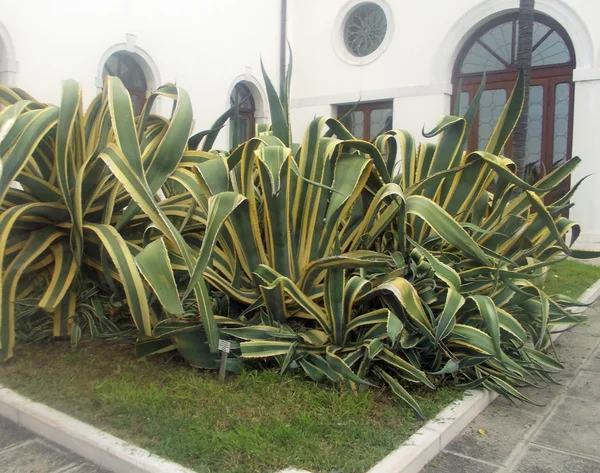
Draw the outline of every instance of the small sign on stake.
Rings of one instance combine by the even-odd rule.
[[[226,368],[227,358],[231,348],[231,342],[226,340],[219,340],[218,344],[218,348],[221,352],[221,356],[219,374],[221,381],[225,381]]]
[[[227,340],[219,340],[218,345],[218,349],[221,351],[228,353],[230,352],[231,344],[231,342]]]

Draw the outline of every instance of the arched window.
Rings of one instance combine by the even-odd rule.
[[[237,137],[234,136],[234,132],[233,119],[230,125],[230,138],[232,147],[233,147],[248,140],[255,135],[255,104],[254,99],[250,90],[243,82],[239,82],[234,88],[231,94],[230,101],[231,106],[238,105],[239,119],[239,123],[237,133]]]
[[[118,77],[123,83],[130,94],[135,115],[139,115],[141,112],[146,100],[148,90],[146,77],[142,68],[136,60],[133,53],[125,51],[118,51],[113,54],[106,60],[103,70],[103,78],[108,75]]]
[[[525,177],[532,183],[570,158],[572,136],[573,84],[572,80],[575,58],[573,46],[565,30],[549,17],[536,13],[533,31],[532,73],[530,87]],[[467,42],[460,53],[455,65],[453,81],[454,87],[453,102],[459,100],[460,114],[464,113],[477,91],[485,71],[485,89],[481,98],[480,107],[468,143],[469,150],[483,149],[489,139],[517,78],[518,14],[509,14],[496,19],[480,28]],[[508,143],[504,153],[510,157],[512,144]]]

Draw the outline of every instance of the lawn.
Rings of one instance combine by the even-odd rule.
[[[600,267],[572,260],[566,260],[558,264],[551,266],[546,279],[545,291],[549,294],[563,294],[575,298],[580,297],[585,291],[589,287],[600,278]]]
[[[199,472],[228,472],[233,473],[272,472],[291,466],[318,472],[364,472],[402,443],[423,424],[411,410],[385,391],[372,390],[364,394],[340,393],[328,386],[323,386],[292,376],[280,376],[273,371],[249,372],[230,376],[222,384],[215,373],[191,369],[166,355],[143,362],[135,361],[133,346],[85,342],[74,352],[64,341],[20,348],[14,359],[0,366],[0,380],[4,385],[160,455],[183,464]],[[458,390],[442,387],[435,392],[416,389],[414,394],[427,416],[432,418],[445,406],[462,395]]]

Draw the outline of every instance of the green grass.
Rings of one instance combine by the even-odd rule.
[[[549,295],[562,294],[575,298],[581,297],[582,293],[600,278],[600,267],[594,266],[593,265],[571,260],[566,260],[551,267],[546,278],[545,290]]]
[[[33,399],[47,404],[158,454],[183,464],[200,472],[222,472],[237,473],[272,472],[291,466],[318,472],[364,472],[405,440],[423,424],[410,409],[384,391],[372,390],[364,394],[340,393],[328,386],[323,386],[292,376],[280,376],[273,371],[250,372],[229,376],[225,383],[220,382],[214,373],[191,369],[165,357],[154,358],[147,362],[136,362],[131,346],[86,342],[72,353],[67,343],[56,343],[22,347],[13,359],[0,367],[0,382]],[[442,387],[435,391],[413,390],[426,415],[432,418],[445,406],[462,395],[457,390]]]

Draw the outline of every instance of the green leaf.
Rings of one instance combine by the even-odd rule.
[[[436,389],[427,377],[425,373],[393,353],[389,349],[384,349],[378,354],[378,358],[387,363],[399,371],[401,376],[409,381],[424,384],[432,389]]]
[[[173,315],[183,314],[184,310],[181,304],[175,279],[164,240],[160,238],[146,246],[134,259],[140,271],[154,291],[166,311]]]
[[[437,321],[436,332],[436,340],[438,343],[446,338],[453,330],[456,323],[456,315],[458,311],[464,304],[465,300],[460,293],[452,288],[449,288],[447,292],[444,307],[442,313]]]
[[[412,408],[421,419],[425,419],[425,416],[419,405],[411,395],[391,376],[380,368],[376,367],[375,366],[375,370],[391,388],[393,393],[397,396]]]

